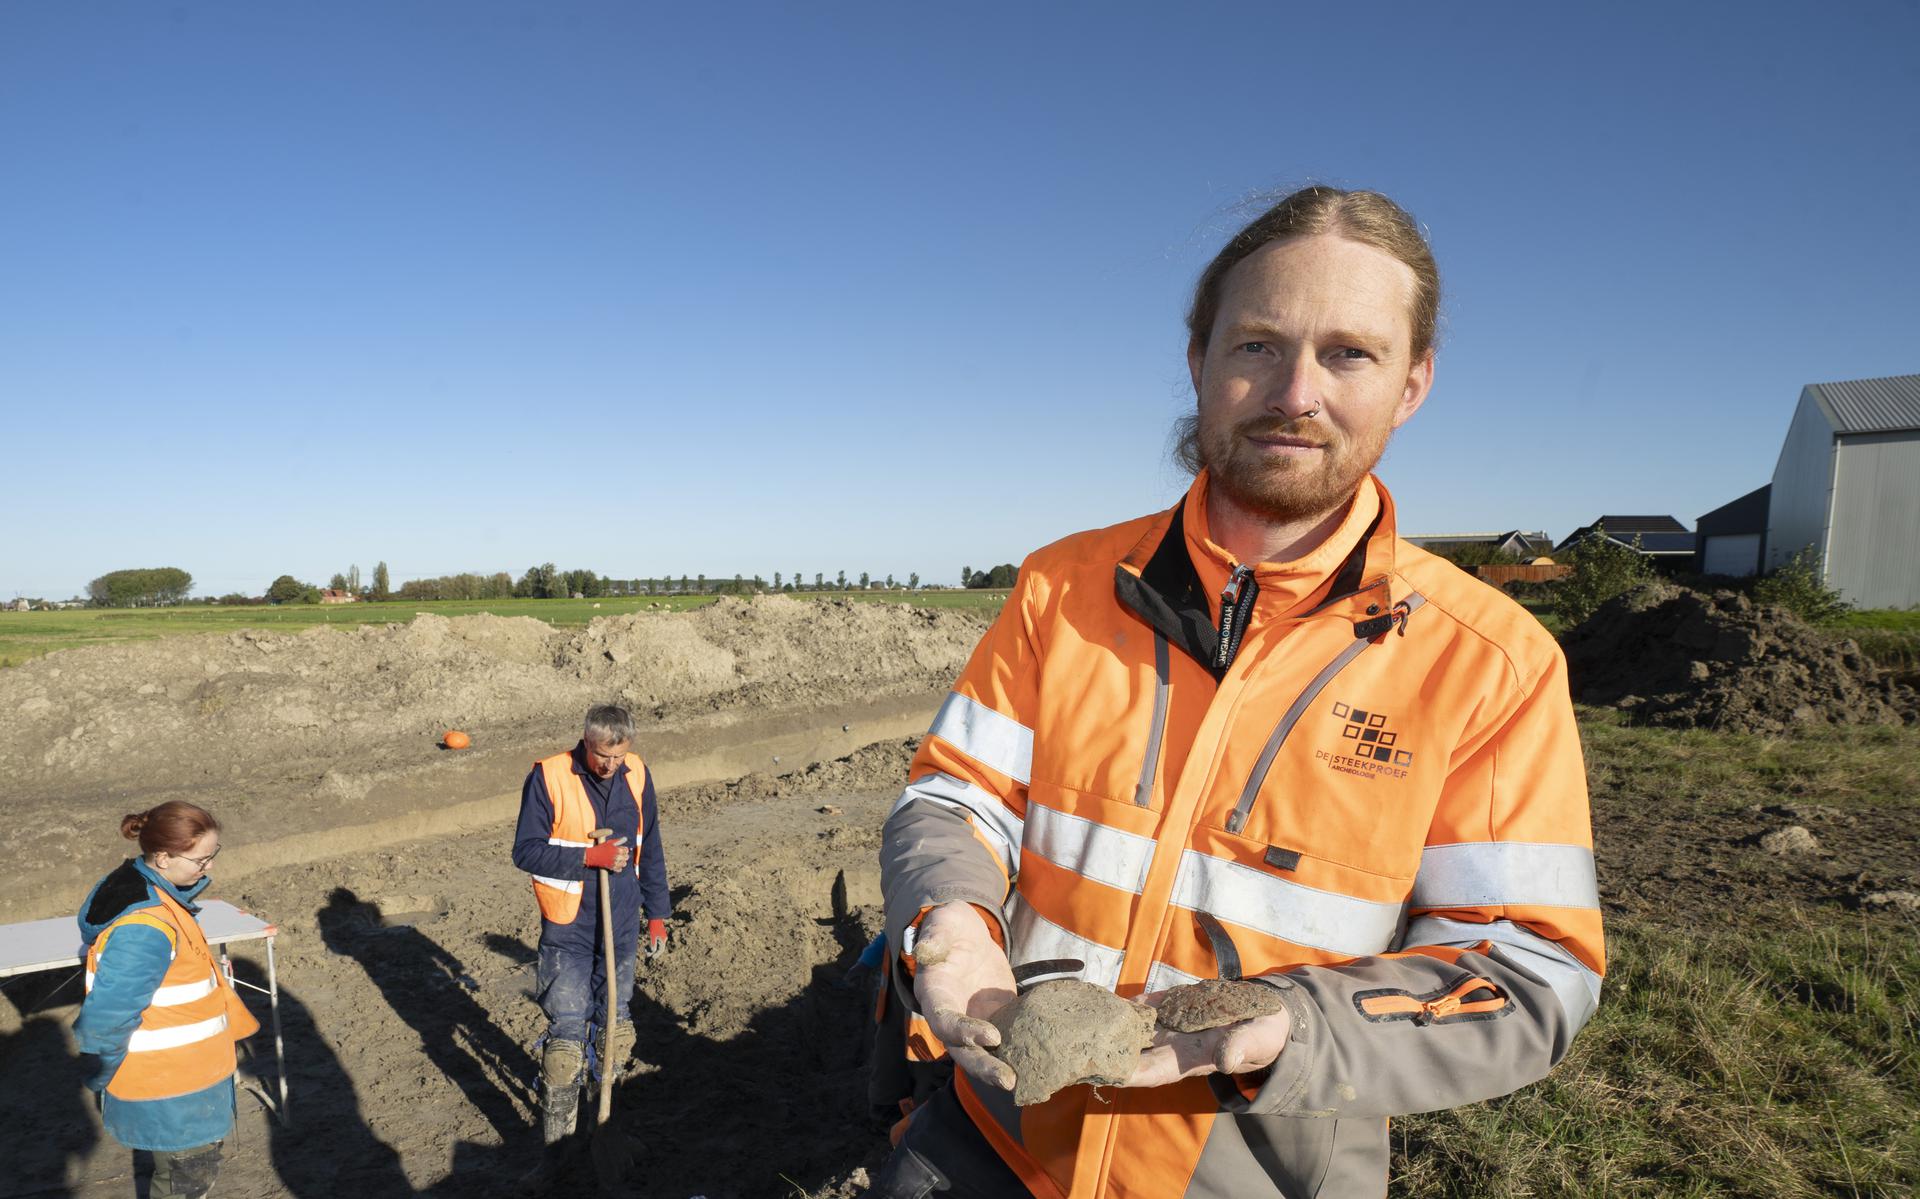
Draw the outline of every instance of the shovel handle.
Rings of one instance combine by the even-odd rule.
[[[596,1121],[597,1125],[604,1125],[609,1118],[613,1080],[612,1045],[617,1000],[616,991],[617,981],[610,902],[609,871],[597,870],[598,906],[604,964],[604,984],[606,1001],[600,1048],[601,1086]],[[594,843],[599,844],[613,835],[610,828],[597,828],[590,834]]]

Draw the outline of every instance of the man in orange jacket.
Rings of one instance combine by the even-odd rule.
[[[1419,409],[1432,387],[1439,280],[1429,248],[1410,217],[1384,195],[1313,187],[1288,197],[1236,235],[1202,273],[1189,314],[1188,362],[1199,402],[1182,435],[1194,485],[1171,510],[1069,538],[1036,552],[936,718],[884,833],[882,868],[896,995],[920,1021],[913,1044],[941,1045],[958,1068],[953,1085],[916,1110],[874,1188],[880,1196],[1348,1196],[1385,1192],[1388,1117],[1500,1096],[1545,1075],[1595,1009],[1604,962],[1583,764],[1560,651],[1534,619],[1499,593],[1398,538],[1393,501],[1372,470],[1392,433]],[[1122,1088],[1073,1087],[1018,1108],[990,1017],[1027,983],[1069,976],[1151,1003],[1170,988],[1213,977],[1273,991],[1282,1011],[1208,1032],[1158,1035]]]
[[[549,1147],[561,1143],[575,1128],[580,1084],[587,1061],[618,1072],[633,1049],[634,1031],[628,1012],[644,915],[647,958],[664,951],[671,905],[652,777],[642,758],[632,752],[636,725],[628,708],[608,703],[588,709],[580,741],[571,750],[537,761],[524,783],[511,860],[529,875],[541,918],[536,976],[537,998],[550,1023],[541,1047],[543,1139]],[[616,970],[611,982],[605,976],[596,870],[608,871],[608,903]],[[608,984],[614,987],[613,1061],[597,1062]],[[609,829],[609,838],[594,844],[592,832]]]

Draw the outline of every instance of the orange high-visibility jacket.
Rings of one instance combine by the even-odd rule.
[[[1129,1197],[1382,1194],[1387,1176],[1386,1117],[1499,1096],[1544,1075],[1595,1008],[1604,963],[1584,771],[1560,650],[1534,618],[1494,589],[1396,537],[1392,501],[1376,478],[1365,481],[1340,529],[1301,561],[1243,567],[1207,538],[1205,474],[1172,511],[1064,539],[1027,559],[1016,589],[935,719],[885,831],[882,865],[890,944],[912,948],[906,932],[933,904],[964,900],[998,913],[1017,979],[1075,976],[1129,996],[1210,977],[1257,977],[1278,987],[1294,1019],[1289,1047],[1268,1071],[1140,1090],[1078,1086],[1022,1110],[1004,1093],[957,1078],[962,1106],[1036,1195]]]
[[[199,925],[190,912],[162,890],[154,888],[158,906],[130,910],[108,925],[87,949],[84,988],[91,993],[102,952],[116,930],[135,923],[151,926],[166,936],[172,951],[171,963],[127,1043],[126,1055],[106,1086],[107,1093],[122,1100],[164,1099],[201,1091],[234,1074],[237,1063],[234,1045],[260,1028],[223,975]]]
[[[588,847],[597,821],[583,782],[573,770],[573,756],[570,750],[538,761],[535,766],[540,769],[555,814],[548,843],[555,846]],[[533,891],[544,920],[558,924],[569,924],[578,916],[584,882],[530,874]],[[636,826],[640,830],[632,849],[634,861],[639,859],[640,841],[646,836],[638,787],[630,787],[636,808]],[[645,765],[638,754],[628,753],[624,758],[631,780],[645,780]]]

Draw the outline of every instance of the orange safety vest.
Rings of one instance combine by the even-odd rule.
[[[1003,879],[1006,947],[1018,974],[1071,974],[1128,997],[1202,979],[1346,964],[1375,955],[1416,952],[1451,962],[1481,936],[1555,945],[1596,982],[1604,963],[1581,754],[1558,649],[1533,617],[1481,581],[1395,537],[1391,498],[1369,478],[1340,532],[1300,563],[1259,566],[1259,614],[1230,630],[1240,642],[1217,678],[1119,600],[1163,555],[1188,554],[1203,596],[1237,595],[1223,552],[1204,542],[1204,475],[1181,508],[1074,537],[1036,552],[1022,569],[1018,589],[960,677],[915,757],[903,806],[915,799],[965,815],[964,831],[905,847],[916,870],[932,876],[940,858],[991,863]],[[1150,1199],[1185,1193],[1221,1112],[1221,1101],[1204,1079],[1144,1090],[1072,1088],[1025,1109],[959,1075],[959,1098],[983,1133],[1037,1195]]]
[[[162,931],[172,948],[170,965],[129,1040],[126,1056],[106,1088],[108,1093],[122,1100],[164,1099],[198,1092],[234,1074],[236,1066],[235,1042],[258,1031],[259,1026],[222,973],[197,921],[185,907],[156,887],[160,909],[142,908],[124,913],[106,927],[87,950],[85,988],[91,992],[102,952],[116,928],[140,923]]]
[[[541,770],[554,816],[548,843],[555,846],[590,847],[592,832],[598,825],[586,788],[573,768],[573,755],[570,751],[539,760],[535,766]],[[566,880],[531,874],[532,888],[544,920],[558,924],[570,924],[578,915],[584,883],[580,879]],[[645,778],[645,766],[638,754],[628,753],[624,759],[629,772],[629,790],[634,800],[640,834],[633,847],[633,860],[638,861],[640,843],[646,833],[640,795],[631,780]]]

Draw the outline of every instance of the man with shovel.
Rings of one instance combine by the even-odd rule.
[[[617,1070],[633,1049],[634,1035],[626,1004],[633,987],[642,911],[647,923],[647,957],[664,950],[670,903],[652,779],[641,757],[631,752],[635,724],[627,708],[603,704],[587,711],[581,742],[571,750],[536,762],[525,783],[511,860],[530,875],[541,918],[537,973],[538,999],[550,1022],[542,1047],[543,1140],[551,1147],[573,1131],[588,1044],[598,1056],[607,1003],[602,924],[610,923],[615,967],[611,1061],[599,1063],[601,1070]],[[595,870],[607,872],[606,886],[596,886]]]

